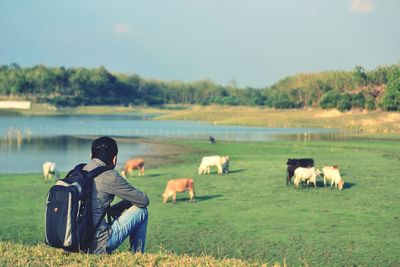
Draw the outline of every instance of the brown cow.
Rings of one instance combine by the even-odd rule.
[[[127,161],[126,162],[123,170],[121,173],[122,176],[125,177],[128,175],[133,174],[133,170],[136,169],[140,170],[139,171],[139,176],[144,176],[144,160],[140,158],[136,159],[131,159]]]
[[[167,185],[163,194],[162,193],[163,198],[163,202],[165,203],[169,200],[167,199],[172,196],[173,203],[176,203],[176,192],[183,192],[188,191],[189,193],[190,201],[194,200],[195,195],[194,186],[194,180],[190,178],[181,178],[177,179],[172,179],[168,181]]]

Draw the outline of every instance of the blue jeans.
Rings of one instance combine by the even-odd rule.
[[[130,238],[130,250],[133,252],[138,252],[143,253],[144,251],[148,218],[148,213],[147,208],[140,208],[136,206],[132,206],[125,211],[122,215],[113,221],[111,225],[112,231],[110,235],[107,240],[107,246],[106,250],[109,254],[116,249],[119,245],[123,243],[125,239],[129,236]]]

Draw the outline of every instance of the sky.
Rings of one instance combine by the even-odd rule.
[[[370,71],[379,66],[400,63],[400,0],[148,0],[144,1],[130,0],[0,0],[0,65],[16,63],[23,67],[29,67],[39,64],[48,66],[81,67],[93,68],[103,66],[111,72],[136,74],[143,78],[167,81],[177,80],[191,82],[207,79],[222,85],[234,84],[240,87],[262,88],[273,84],[286,77],[300,73],[313,73],[323,71],[352,70],[359,65]]]

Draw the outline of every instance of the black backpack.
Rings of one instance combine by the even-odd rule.
[[[103,172],[112,169],[112,167],[106,166],[101,166],[89,172],[83,170],[85,163],[78,165],[66,175],[66,177],[57,181],[50,189],[47,195],[45,210],[45,243],[53,247],[60,248],[72,252],[87,251],[89,245],[93,238],[96,231],[105,215],[105,213],[100,219],[93,228],[93,220],[90,197],[93,181],[93,179]]]

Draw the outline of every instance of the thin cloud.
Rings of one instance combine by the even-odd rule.
[[[352,0],[351,3],[350,10],[354,11],[368,13],[366,12],[371,12],[374,8],[372,1],[373,0]]]
[[[117,24],[113,26],[115,27],[113,29],[115,33],[123,35],[130,34],[131,32],[131,31],[128,25],[124,23],[117,23]]]

